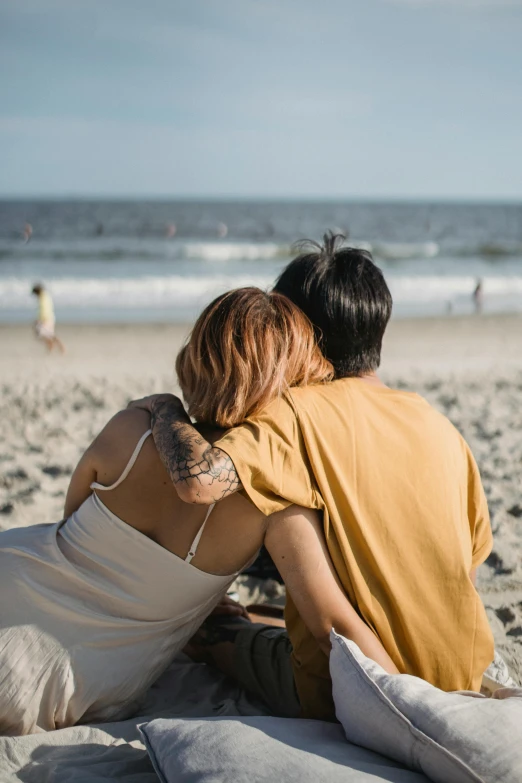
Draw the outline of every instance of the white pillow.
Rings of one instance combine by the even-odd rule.
[[[444,692],[419,678],[408,675],[391,675],[361,653],[357,645],[332,631],[330,665],[336,713],[349,741],[388,756],[414,770],[421,771],[435,783],[522,783],[522,689],[499,689],[491,699],[469,692]]]
[[[425,776],[411,771],[381,756],[346,742],[341,725],[311,720],[264,717],[216,717],[205,719],[156,719],[139,727],[148,752],[161,783],[319,783],[376,783],[380,781],[390,783],[430,783]]]

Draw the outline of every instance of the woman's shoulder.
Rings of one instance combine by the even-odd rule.
[[[120,410],[107,423],[93,442],[90,448],[92,454],[100,459],[118,460],[118,456],[131,454],[140,438],[150,427],[150,415],[145,411],[134,408]]]

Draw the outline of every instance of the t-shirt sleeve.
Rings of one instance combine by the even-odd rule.
[[[259,414],[246,420],[244,424],[230,430],[213,445],[227,453],[233,462],[247,496],[262,513],[267,516],[283,509],[294,503],[311,508],[318,507],[318,500],[309,469],[306,451],[294,409],[284,397],[274,401]]]
[[[468,464],[468,515],[472,540],[472,569],[476,568],[484,562],[492,550],[493,540],[488,507],[485,494],[477,465],[471,452],[467,446]]]

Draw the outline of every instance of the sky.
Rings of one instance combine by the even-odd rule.
[[[0,192],[3,196],[238,197],[262,198],[459,199],[522,200],[522,0],[165,0],[1,0],[0,17]]]

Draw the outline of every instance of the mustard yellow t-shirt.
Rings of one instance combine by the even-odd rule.
[[[483,562],[491,550],[492,537],[487,506],[477,466],[467,445],[452,424],[419,396],[354,379],[343,379],[325,385],[294,389],[240,426],[226,433],[215,445],[227,452],[233,461],[247,495],[266,516],[293,503],[322,511],[329,553],[348,596],[364,620],[375,631],[400,671],[418,676],[445,690],[480,689],[482,674],[493,659],[493,640],[483,605],[469,577],[470,570]],[[303,623],[289,597],[285,616],[293,649],[294,674],[304,717],[333,718],[328,661]]]

